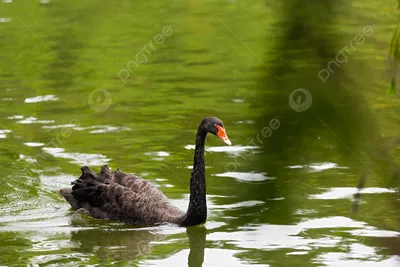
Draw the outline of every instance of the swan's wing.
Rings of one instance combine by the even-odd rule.
[[[98,218],[106,218],[114,220],[122,220],[137,224],[152,224],[160,222],[170,222],[179,223],[178,219],[184,214],[179,209],[169,203],[167,198],[160,190],[156,188],[148,181],[140,178],[131,174],[124,173],[119,170],[115,172],[110,172],[107,166],[103,166],[101,172],[96,174],[86,166],[81,168],[82,174],[80,178],[74,182],[72,189],[63,189],[59,191],[71,205],[75,209],[83,208],[89,211],[92,216]]]
[[[123,172],[118,169],[118,170],[112,173],[109,178],[110,182],[114,182],[128,188],[139,196],[152,196],[152,198],[161,201],[168,201],[167,197],[149,181],[138,177],[134,175]]]
[[[159,190],[154,187],[142,193],[137,193],[120,184],[113,182],[103,184],[91,179],[84,180],[78,179],[74,184],[71,194],[82,206],[90,212],[93,217],[103,218],[107,218],[115,220],[122,220],[137,224],[151,224],[163,222],[175,222],[183,213],[163,198],[159,199]]]
[[[128,183],[133,184],[137,179],[142,180],[142,179],[132,174],[130,174],[123,172],[118,168],[115,172],[111,172],[107,165],[103,165],[101,168],[100,172],[96,174],[95,172],[91,170],[88,166],[85,166],[81,168],[82,173],[79,179],[92,179],[100,183],[108,183],[111,181],[118,183],[124,186]]]
[[[158,198],[167,200],[166,196],[162,192],[158,190],[154,191],[153,189],[154,187],[152,183],[137,176],[123,172],[119,168],[114,172],[110,171],[107,165],[103,165],[101,170],[97,175],[86,166],[81,168],[82,172],[80,179],[87,179],[85,178],[93,179],[101,183],[109,183],[114,182],[119,184],[130,189],[131,191],[139,194],[143,194],[149,190],[148,194],[155,194]]]

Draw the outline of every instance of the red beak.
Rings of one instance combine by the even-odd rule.
[[[225,144],[230,145],[231,145],[231,142],[227,136],[225,129],[222,126],[218,125],[214,125],[216,126],[218,130],[217,135]]]

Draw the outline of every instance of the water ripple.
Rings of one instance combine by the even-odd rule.
[[[59,98],[53,95],[46,95],[42,96],[38,96],[30,98],[26,98],[24,102],[27,103],[34,103],[50,101],[55,101],[59,100]]]
[[[33,117],[30,117],[17,121],[17,123],[22,124],[30,124],[37,123],[41,124],[54,123],[54,120],[38,120],[37,118]],[[14,118],[16,118],[15,116]]]
[[[44,143],[34,142],[25,142],[24,145],[31,147],[37,147],[44,146]]]
[[[48,153],[55,157],[59,158],[72,159],[71,163],[75,163],[81,165],[94,166],[98,166],[106,163],[110,161],[107,157],[101,154],[97,154],[77,153],[73,153],[63,152],[66,151],[62,148],[50,148],[46,147],[42,149]]]
[[[394,193],[397,191],[393,189],[380,188],[376,187],[374,187],[364,188],[359,191],[357,188],[351,187],[331,187],[333,188],[329,188],[326,192],[318,194],[311,195],[310,194],[309,199],[350,199],[358,192],[362,193],[363,194],[373,194],[390,193]]]
[[[222,177],[229,177],[234,178],[241,181],[252,182],[261,181],[272,180],[276,178],[272,177],[269,177],[264,174],[266,173],[247,172],[224,172],[226,173],[217,174],[213,174],[213,176]]]
[[[234,154],[236,154],[249,150],[259,149],[258,148],[257,146],[241,146],[237,145],[235,146],[220,146],[208,147],[204,150],[211,152],[224,152]],[[186,144],[185,149],[190,150],[195,149],[195,145],[187,145]]]
[[[2,139],[6,138],[7,134],[13,132],[11,130],[3,129],[5,130],[0,130],[0,138]]]

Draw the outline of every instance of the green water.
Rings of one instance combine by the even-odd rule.
[[[396,145],[385,148],[399,133],[399,97],[384,95],[390,77],[387,50],[397,17],[394,3],[354,1],[335,11],[336,30],[342,35],[338,40],[328,31],[323,38],[335,40],[338,51],[368,24],[375,30],[359,45],[347,63],[338,68],[326,84],[320,81],[312,59],[313,43],[305,44],[292,54],[278,44],[283,31],[284,6],[256,1],[98,1],[15,1],[0,2],[0,163],[0,266],[346,266],[399,266],[400,203],[398,171],[400,152]],[[208,206],[209,216],[205,225],[186,229],[170,225],[145,228],[138,228],[120,223],[92,219],[73,213],[57,191],[80,175],[80,166],[89,165],[97,171],[102,164],[134,173],[152,181],[182,210],[187,208],[189,180],[196,129],[202,118],[210,115],[222,118],[233,146],[227,147],[216,137],[208,136],[206,153]],[[313,96],[312,106],[303,112],[295,112],[288,104],[289,95],[295,88],[307,88]],[[352,201],[359,179],[367,176],[357,213],[352,212]],[[353,78],[353,82],[342,79],[344,71]]]

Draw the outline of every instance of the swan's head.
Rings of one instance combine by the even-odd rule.
[[[225,144],[230,145],[231,145],[231,142],[228,137],[226,133],[225,128],[223,122],[219,119],[215,117],[207,117],[205,118],[204,118],[201,124],[202,128],[206,131],[210,133],[219,137]]]

